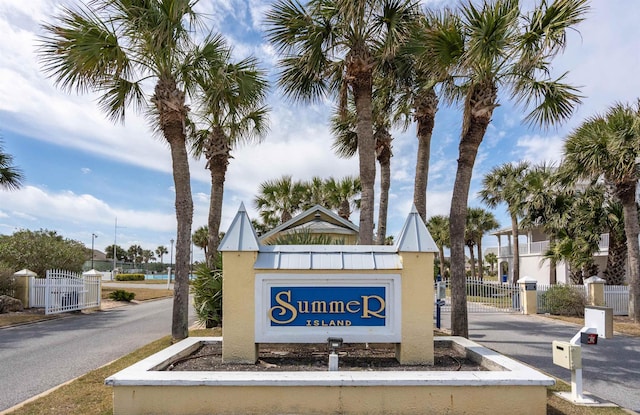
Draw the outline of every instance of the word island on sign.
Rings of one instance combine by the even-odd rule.
[[[386,299],[385,287],[346,286],[324,287],[315,287],[303,286],[301,287],[271,287],[270,294],[270,307],[268,311],[271,326],[384,326],[386,317]]]

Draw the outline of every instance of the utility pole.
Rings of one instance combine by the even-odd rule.
[[[92,246],[91,250],[92,254],[91,261],[91,268],[93,271],[94,267],[94,258],[95,254],[94,249],[94,241],[98,236],[94,233],[92,233]]]

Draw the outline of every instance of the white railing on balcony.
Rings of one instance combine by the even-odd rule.
[[[533,242],[529,244],[525,243],[520,243],[520,255],[529,255],[527,254],[536,255],[543,255],[548,248],[549,248],[550,242],[549,240]],[[602,252],[608,250],[609,244],[609,234],[607,233],[601,235],[599,243],[599,247]],[[511,246],[500,247],[500,251],[499,255],[502,257],[509,257],[513,255],[513,250]]]
[[[550,241],[546,240],[547,241],[543,241],[533,242],[530,244],[531,248],[529,253],[532,254],[543,254],[548,250]]]

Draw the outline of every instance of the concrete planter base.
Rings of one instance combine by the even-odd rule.
[[[465,349],[468,357],[490,370],[481,372],[417,371],[252,372],[177,372],[160,370],[180,357],[188,355],[203,342],[222,341],[222,338],[207,337],[186,339],[106,379],[105,383],[114,387],[114,414],[307,414],[417,414],[438,413],[461,414],[546,414],[546,387],[554,384],[554,380],[529,367],[463,338],[453,337],[437,337],[435,342],[449,342],[452,347]]]

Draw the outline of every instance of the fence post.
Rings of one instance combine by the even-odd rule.
[[[587,287],[588,300],[589,305],[596,306],[605,306],[604,290],[605,280],[596,276],[593,276],[583,281]]]
[[[528,315],[533,315],[537,314],[537,280],[528,276],[519,279],[517,282],[519,284],[520,290],[522,309],[523,314]]]

